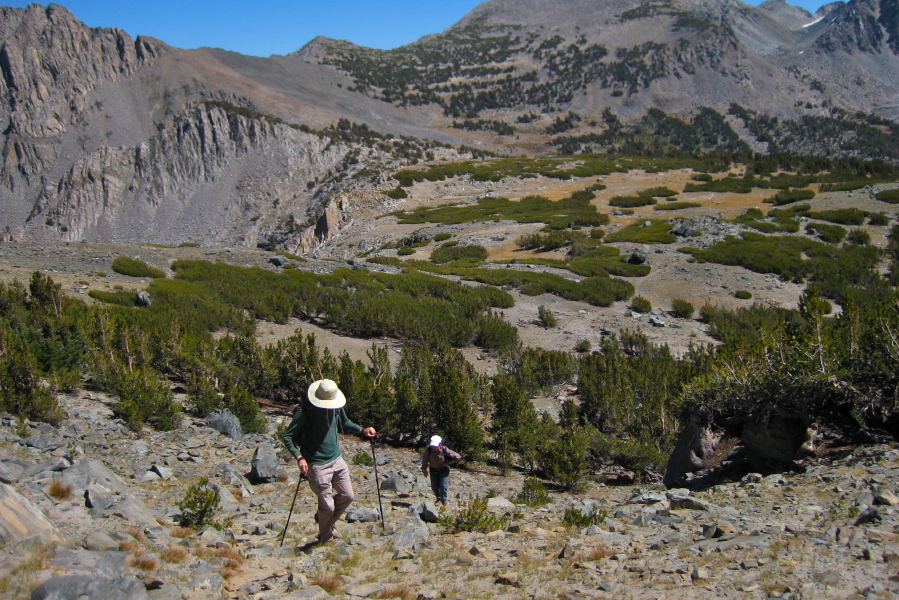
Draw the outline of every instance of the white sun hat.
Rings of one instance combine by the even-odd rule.
[[[433,447],[439,447],[442,442],[442,438],[437,435],[435,435],[430,438],[430,443],[429,445]]]
[[[343,407],[346,403],[346,399],[344,395],[333,380],[327,379],[322,379],[311,384],[308,390],[308,399],[313,406],[326,409],[337,409]]]

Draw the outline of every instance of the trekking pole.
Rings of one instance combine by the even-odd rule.
[[[377,467],[377,461],[375,453],[375,447],[374,438],[370,438],[373,462],[374,464],[375,479],[380,511],[381,517],[382,527],[386,532],[386,527],[384,514],[381,497],[379,481],[379,477]]]
[[[279,547],[283,546],[283,544],[289,524],[294,506],[297,498],[301,483],[305,477],[305,475],[301,474],[298,482],[290,509],[287,521],[283,530],[281,536]]]

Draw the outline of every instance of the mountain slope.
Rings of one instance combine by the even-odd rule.
[[[754,7],[737,0],[487,0],[449,29],[392,51],[368,49],[342,41],[317,38],[292,55],[255,58],[215,49],[181,50],[151,38],[132,39],[120,29],[88,29],[62,6],[0,9],[0,220],[5,238],[254,244],[275,239],[293,251],[315,246],[315,225],[339,195],[387,188],[391,169],[433,155],[436,144],[467,144],[488,150],[545,152],[567,134],[602,138],[612,120],[661,128],[658,111],[691,122],[700,117],[720,130],[707,146],[677,148],[681,151],[775,148],[745,115],[775,116],[788,132],[777,137],[777,150],[872,157],[871,143],[860,143],[871,127],[892,131],[889,124],[865,115],[836,145],[820,134],[803,139],[801,119],[823,119],[829,126],[868,112],[894,121],[899,115],[899,0],[855,0],[825,6],[815,16],[779,0]],[[570,150],[616,150],[621,146],[577,143]],[[444,156],[472,156],[468,151],[444,150]],[[421,141],[396,140],[405,135]]]

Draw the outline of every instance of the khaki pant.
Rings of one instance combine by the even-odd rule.
[[[329,541],[334,535],[334,526],[339,518],[354,499],[354,494],[349,474],[348,466],[341,456],[333,461],[322,465],[310,465],[308,475],[310,486],[318,498],[319,539],[323,542]]]

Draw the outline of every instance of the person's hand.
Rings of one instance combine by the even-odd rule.
[[[376,437],[377,433],[374,427],[367,427],[362,430],[362,435],[368,438],[372,438]]]
[[[302,475],[308,475],[308,464],[305,459],[301,457],[297,457],[297,463]]]
[[[424,468],[423,467],[422,472],[423,476],[427,477],[428,475],[428,469]]]

